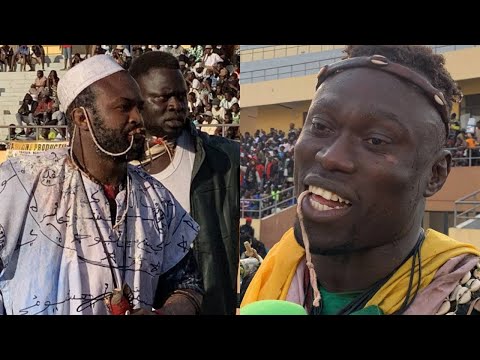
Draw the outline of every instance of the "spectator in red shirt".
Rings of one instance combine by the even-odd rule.
[[[263,182],[264,178],[265,168],[263,164],[259,163],[256,165],[256,169],[259,179],[260,179],[259,184],[261,189],[263,186]]]

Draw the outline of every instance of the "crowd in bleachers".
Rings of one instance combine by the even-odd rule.
[[[239,45],[191,45],[188,49],[178,45],[87,45],[83,56],[78,53],[72,54],[73,45],[61,45],[64,66],[63,70],[67,70],[90,56],[101,54],[111,55],[126,71],[137,57],[148,51],[163,51],[171,53],[178,59],[188,87],[188,116],[198,128],[211,135],[222,135],[228,138],[237,140],[241,137],[238,128],[240,121],[240,64]],[[65,125],[65,116],[59,109],[56,87],[59,80],[57,73],[53,69],[46,78],[40,69],[36,78],[24,97],[16,118],[18,125]],[[17,71],[17,65],[21,64],[20,71],[26,71],[26,64],[30,67],[29,71],[34,71],[36,64],[40,64],[44,70],[45,52],[41,45],[21,45],[17,46],[1,45],[2,71]],[[26,129],[18,133],[11,132],[10,139],[34,138],[63,140],[66,134],[62,129],[43,129],[40,135]],[[202,125],[232,124],[228,127],[201,126]]]
[[[468,121],[467,129],[461,127],[457,119],[455,113],[451,114],[450,130],[447,141],[447,148],[449,148],[453,159],[452,166],[476,166],[480,165],[480,159],[475,159],[480,157],[479,142],[480,144],[480,121],[477,121],[475,117],[471,116]]]
[[[29,71],[34,71],[36,65],[40,65],[43,71],[44,70],[45,60],[45,52],[42,45],[34,45],[30,46],[26,45],[0,45],[0,71],[8,71],[12,72],[18,69],[21,71],[26,71],[26,66],[29,65]]]
[[[188,103],[189,117],[197,127],[211,135],[222,135],[231,139],[239,139],[238,127],[227,127],[223,131],[221,127],[205,126],[200,125],[231,124],[237,126],[240,122],[240,63],[239,46],[227,45],[191,45],[186,49],[180,45],[96,45],[94,54],[102,53],[113,56],[120,65],[127,69],[136,58],[148,51],[163,51],[171,53],[179,60],[181,70],[184,75],[188,88]]]
[[[254,218],[260,218],[258,210],[262,210],[261,217],[271,214],[275,211],[274,207],[275,203],[282,203],[277,207],[277,211],[295,204],[293,199],[284,203],[284,200],[293,198],[293,190],[286,190],[293,187],[294,148],[301,130],[291,123],[288,132],[271,128],[268,133],[264,130],[257,130],[253,135],[247,132],[242,136],[240,153],[241,165],[241,204],[243,216],[248,216]]]
[[[262,210],[261,218],[274,212],[274,208],[268,209],[276,203],[280,203],[284,200],[292,198],[293,190],[285,191],[293,186],[294,148],[301,130],[296,128],[291,124],[288,132],[271,128],[269,132],[258,130],[253,134],[246,132],[241,138],[241,197],[242,215],[245,217],[260,218],[258,210]],[[480,121],[474,120],[473,115],[466,130],[462,129],[456,118],[456,114],[453,114],[446,146],[450,149],[453,159],[452,166],[480,166],[480,152],[479,148],[480,136]],[[290,201],[280,205],[278,211],[294,204]],[[470,155],[473,159],[469,160]]]

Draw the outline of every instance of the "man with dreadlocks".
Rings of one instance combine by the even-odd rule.
[[[444,58],[425,46],[378,46],[360,45],[346,47],[346,59],[322,68],[319,73],[316,93],[309,109],[305,125],[295,148],[295,183],[298,205],[295,224],[271,250],[252,281],[242,302],[242,307],[258,300],[274,299],[291,301],[302,305],[311,314],[459,314],[478,313],[480,309],[480,252],[471,245],[461,243],[431,229],[421,228],[426,199],[442,189],[450,170],[451,156],[444,148],[452,102],[461,100],[461,94],[444,65]]]

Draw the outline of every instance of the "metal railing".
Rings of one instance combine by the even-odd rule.
[[[480,209],[480,189],[474,192],[463,197],[459,199],[454,202],[454,226],[456,227],[458,224],[460,219],[464,219],[459,223],[462,223],[468,220],[472,220],[476,219],[476,217],[480,212],[479,207]],[[470,205],[474,206],[468,207],[465,211],[464,209]]]
[[[480,46],[478,45],[428,45],[433,48],[434,53],[441,53],[451,51],[455,51],[467,48]]]
[[[291,187],[278,192],[279,195],[271,195],[258,199],[241,199],[241,207],[242,217],[250,217],[260,219],[285,209],[296,204],[296,197],[294,193],[294,187]],[[455,201],[454,221],[456,227],[458,222],[461,218],[467,220],[473,219],[480,214],[480,189],[477,191]],[[472,156],[472,149],[468,149],[468,156],[464,157],[453,157],[452,161],[457,162],[461,162],[467,166],[475,166],[473,159],[478,161],[480,166],[480,156]],[[466,210],[466,205],[475,205]],[[457,150],[457,148],[449,148],[446,150]],[[479,146],[474,149],[480,149]]]
[[[230,128],[232,127],[239,128],[240,126],[240,124],[199,124],[194,126],[199,130],[202,130],[203,127],[222,127],[222,137],[225,137],[226,133],[226,128]]]
[[[55,141],[47,139],[40,138],[40,133],[37,129],[47,128],[52,129],[50,128],[58,129],[62,128],[66,129],[69,127],[66,125],[55,125],[54,124],[50,125],[0,125],[0,131],[3,129],[8,129],[5,140],[0,140],[0,142],[7,143],[7,144],[14,140],[23,141]],[[12,134],[10,133],[10,129],[19,129],[23,129],[27,128],[31,129],[35,129],[35,138],[27,137],[19,139],[12,139]],[[225,138],[226,132],[226,128],[234,127],[239,128],[241,124],[199,124],[195,127],[200,130],[203,127],[221,127],[222,131],[221,135]],[[65,140],[69,139],[67,130],[66,132]]]
[[[21,125],[23,126],[17,125],[0,125],[0,129],[9,129],[7,136],[5,140],[0,140],[0,142],[7,143],[7,144],[14,140],[25,141],[55,141],[51,140],[40,138],[40,131],[36,130],[46,128],[50,129],[54,128],[55,129],[59,129],[63,128],[67,130],[68,125],[57,125],[53,124],[51,125]],[[26,128],[35,130],[35,138],[27,136],[25,138],[17,139],[12,139],[12,134],[10,133],[11,129],[19,129],[17,128],[24,129]],[[65,131],[66,135],[65,136],[65,140],[68,140],[68,133],[69,132]]]
[[[295,56],[315,52],[319,52],[332,50],[339,49],[343,49],[345,45],[269,45],[251,49],[241,50],[240,53],[242,62],[249,62],[254,61],[271,59],[289,56]]]
[[[251,217],[257,219],[261,219],[265,217],[278,212],[296,204],[296,197],[294,193],[294,186],[280,191],[277,194],[267,196],[260,199],[241,199],[241,217]]]
[[[254,70],[247,72],[242,72],[240,83],[244,84],[270,80],[277,80],[283,78],[302,76],[318,73],[321,67],[339,60],[344,56],[342,55],[338,55],[314,61],[310,61],[298,64],[286,65],[258,70]]]
[[[243,84],[301,76],[316,74],[322,66],[341,60],[344,55],[343,53],[328,58],[288,65],[275,66],[265,69],[251,70],[242,72],[240,83]],[[286,45],[282,46],[267,46],[257,49],[248,49],[241,52],[242,62],[272,59],[303,54],[335,50],[342,48],[345,45]],[[459,50],[467,48],[480,46],[480,45],[426,45],[433,49],[434,53],[441,53]],[[248,60],[250,55],[251,60]]]
[[[452,165],[455,166],[468,166],[468,167],[480,165],[480,156],[472,156],[476,154],[474,154],[474,150],[476,150],[479,154],[477,155],[480,155],[480,146],[478,146],[474,148],[469,148],[465,149],[461,148],[448,148],[445,150],[449,150],[452,154]],[[466,156],[462,156],[462,157],[455,156],[455,152],[459,152],[460,150],[463,154],[466,150]]]
[[[250,217],[257,219],[261,219],[265,217],[278,212],[296,204],[296,197],[294,194],[294,186],[278,192],[281,198],[283,194],[287,194],[286,198],[281,200],[277,200],[277,195],[272,195],[259,199],[241,199],[241,214],[243,218]],[[456,227],[460,223],[470,220],[478,219],[480,212],[480,190],[478,190],[459,199],[454,202],[454,226]],[[273,203],[274,204],[265,206],[265,204]],[[252,204],[258,204],[251,207]],[[473,205],[474,206],[466,207],[469,205]]]

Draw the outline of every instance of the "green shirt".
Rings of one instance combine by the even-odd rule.
[[[324,287],[319,287],[321,295],[321,311],[320,315],[335,315],[342,309],[346,306],[363,292],[352,292],[338,293],[328,292]],[[354,312],[353,311],[352,315],[382,315],[383,313],[381,309],[377,306],[373,305]]]

